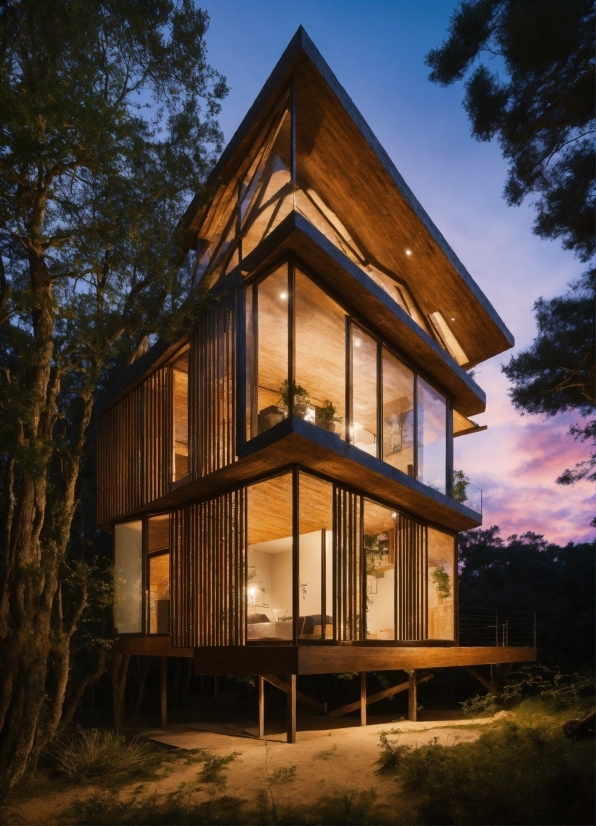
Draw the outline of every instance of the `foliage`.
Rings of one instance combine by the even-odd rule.
[[[123,0],[89,3],[78,0],[21,0],[0,5],[0,408],[0,670],[0,797],[19,781],[57,731],[67,696],[76,704],[81,694],[69,684],[72,652],[82,622],[92,609],[93,541],[78,530],[75,514],[85,493],[80,482],[98,389],[106,385],[110,367],[136,361],[157,334],[169,340],[181,327],[190,327],[205,304],[200,294],[190,294],[191,257],[181,268],[185,252],[180,218],[191,197],[206,198],[205,179],[223,140],[216,119],[227,85],[206,61],[205,35],[209,17],[189,0]],[[105,664],[105,652],[94,650],[88,659],[94,680]],[[100,610],[92,637],[101,632]]]
[[[242,799],[231,796],[220,796],[199,802],[192,802],[184,791],[177,791],[162,797],[153,795],[137,801],[128,799],[121,800],[104,793],[96,793],[76,801],[66,814],[71,822],[86,824],[90,826],[113,826],[113,824],[137,824],[149,826],[167,826],[172,823],[181,826],[198,826],[202,824],[243,824],[247,822]]]
[[[510,708],[530,697],[536,697],[553,710],[568,709],[583,713],[593,707],[595,684],[593,673],[581,673],[566,674],[557,669],[547,667],[540,664],[519,667],[508,675],[500,696],[490,693],[467,700],[461,704],[463,709],[467,714],[475,714],[487,711],[495,711],[500,708]]]
[[[560,733],[554,733],[543,727],[522,727],[508,722],[481,734],[476,742],[443,746],[436,741],[415,749],[388,740],[382,743],[381,767],[395,774],[405,792],[417,796],[419,822],[434,824],[580,824],[592,822],[594,802],[593,777],[593,751],[569,744]]]
[[[58,773],[79,782],[114,774],[126,773],[130,774],[146,769],[155,762],[156,757],[154,749],[147,743],[142,743],[135,739],[127,743],[125,738],[110,731],[102,731],[77,727],[73,732],[57,739],[47,751],[47,758]]]
[[[293,407],[294,415],[304,417],[310,406],[310,397],[307,390],[294,382],[292,391],[293,395]],[[278,401],[278,406],[287,416],[289,409],[289,384],[286,378],[279,390],[280,398]]]
[[[451,595],[451,587],[449,575],[445,569],[444,565],[441,565],[434,569],[432,575],[439,597],[444,598],[449,598]]]
[[[453,474],[453,480],[452,497],[456,502],[463,503],[467,501],[467,488],[470,483],[470,479],[465,474],[463,470],[455,470]]]
[[[547,542],[542,535],[529,532],[502,540],[498,527],[476,529],[459,534],[459,600],[462,608],[480,606],[491,609],[537,612],[537,634],[541,660],[547,666],[559,665],[565,671],[592,666],[594,661],[595,592],[596,588],[594,548],[591,543],[577,544],[571,543],[562,547]]]
[[[199,776],[200,783],[210,784],[219,790],[223,790],[227,784],[227,779],[224,773],[229,765],[240,753],[235,751],[227,755],[221,756],[217,756],[207,752],[203,753],[204,764]]]
[[[504,195],[508,203],[517,205],[533,194],[536,213],[534,232],[542,238],[561,238],[564,248],[573,250],[585,262],[596,252],[593,209],[594,158],[591,135],[594,131],[594,6],[589,0],[466,0],[453,12],[447,38],[440,48],[431,50],[426,57],[431,81],[447,86],[466,77],[464,107],[471,121],[473,137],[482,141],[498,138],[504,156],[510,163]]]

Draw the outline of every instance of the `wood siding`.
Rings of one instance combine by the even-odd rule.
[[[363,596],[362,533],[362,496],[336,487],[334,493],[334,638],[343,641],[356,641],[361,639],[362,633],[361,619],[364,615],[362,602]]]
[[[246,491],[242,490],[228,493],[178,511],[173,514],[171,543],[172,563],[172,646],[179,647],[244,645],[246,638]]]
[[[189,387],[191,462],[191,474],[195,480],[235,462],[237,458],[236,437],[236,299],[235,293],[230,293],[202,316],[191,339],[189,374]]]
[[[173,490],[173,419],[172,368],[168,364],[154,371],[99,416],[97,444],[98,460],[98,523],[105,525],[161,499]],[[189,447],[191,475],[188,481],[196,480],[236,461],[236,328],[235,295],[231,294],[218,302],[202,316],[192,337],[189,356]]]
[[[98,421],[97,452],[98,521],[101,525],[110,521],[119,515],[136,510],[143,505],[142,487],[143,473],[143,388],[141,386],[132,390],[115,405],[100,416]]]
[[[395,578],[396,594],[395,605],[396,615],[395,619],[396,639],[403,641],[419,641],[427,638],[427,590],[426,579],[427,557],[427,531],[425,526],[400,514],[396,536],[396,573]]]

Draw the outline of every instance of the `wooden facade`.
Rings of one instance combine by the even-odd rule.
[[[200,209],[193,203],[183,221],[187,246],[196,257],[194,281],[209,280],[208,303],[193,329],[177,343],[160,345],[101,412],[98,423],[98,523],[114,532],[118,590],[118,651],[151,655],[194,657],[196,673],[261,675],[296,699],[295,674],[437,667],[533,660],[536,647],[460,648],[457,627],[457,532],[481,524],[479,505],[453,497],[453,436],[481,430],[468,416],[484,410],[484,394],[465,370],[512,345],[511,335],[412,195],[310,41],[300,29],[211,176],[214,198]],[[347,162],[360,183],[357,193],[345,172]],[[288,684],[275,683],[275,672],[289,675]],[[409,691],[415,698],[416,678],[411,676]]]

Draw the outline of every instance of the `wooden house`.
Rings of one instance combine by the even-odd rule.
[[[288,693],[288,739],[295,738],[296,676],[305,674],[359,672],[363,675],[359,707],[366,718],[366,671],[407,670],[411,716],[416,708],[416,670],[535,660],[533,636],[513,641],[491,630],[478,644],[461,644],[458,634],[456,535],[481,524],[481,509],[465,484],[453,487],[453,439],[479,430],[470,417],[485,410],[485,394],[467,371],[513,345],[513,337],[427,215],[302,28],[296,34],[210,176],[213,195],[206,205],[191,204],[184,218],[185,251],[195,255],[194,284],[207,283],[212,299],[193,330],[178,342],[157,344],[128,372],[98,418],[98,522],[113,533],[117,592],[113,621],[120,653],[164,657],[193,657],[195,674],[259,676],[262,731],[264,678]]]

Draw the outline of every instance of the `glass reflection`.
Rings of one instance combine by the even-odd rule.
[[[136,521],[116,525],[114,531],[115,559],[115,568],[114,629],[116,634],[133,633],[140,633],[142,629],[142,521]]]
[[[384,461],[410,476],[414,476],[414,373],[385,348],[383,348],[383,455]]]
[[[287,264],[283,266],[259,283],[257,290],[258,340],[257,369],[257,432],[261,433],[283,420],[288,414],[288,314],[289,296]]]
[[[442,493],[446,493],[446,401],[444,397],[418,376],[418,432],[417,436],[418,454],[418,480]]]
[[[299,614],[297,631],[299,639],[330,639],[333,635],[333,620],[332,616],[333,596],[332,535],[333,521],[333,484],[300,472],[299,478]]]
[[[352,377],[352,415],[350,429],[350,441],[357,447],[374,456],[378,455],[377,436],[377,341],[352,323],[351,330]]]
[[[295,413],[325,430],[343,437],[345,429],[345,312],[304,274],[296,270],[295,281],[295,368],[297,397],[295,407]]]
[[[395,640],[395,611],[396,575],[395,565],[396,543],[396,513],[369,500],[364,499],[364,549],[366,560],[367,600],[366,627],[366,638],[373,640]]]
[[[454,583],[455,541],[454,537],[429,527],[428,532],[428,639],[454,640]]]

